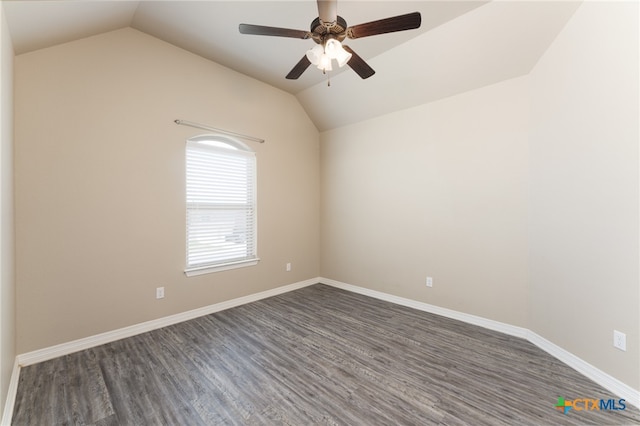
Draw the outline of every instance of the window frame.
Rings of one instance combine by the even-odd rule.
[[[255,151],[245,144],[228,136],[213,134],[206,134],[192,137],[187,140],[185,146],[185,261],[184,274],[189,277],[256,265],[260,260],[257,254],[258,241],[257,228],[257,160]],[[190,226],[189,219],[191,210],[197,210],[189,200],[188,178],[189,170],[189,163],[188,156],[190,147],[222,153],[227,155],[237,153],[237,157],[252,157],[251,167],[252,165],[250,188],[251,192],[248,209],[252,211],[251,220],[249,224],[252,228],[251,246],[246,248],[247,258],[231,258],[224,260],[190,265]]]

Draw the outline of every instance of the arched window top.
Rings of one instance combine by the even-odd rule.
[[[237,150],[250,152],[254,152],[254,150],[244,143],[233,138],[227,136],[215,135],[209,134],[211,135],[201,135],[190,138],[187,142],[194,143],[221,148],[233,150]]]

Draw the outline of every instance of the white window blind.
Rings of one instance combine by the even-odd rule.
[[[257,260],[256,247],[256,159],[254,151],[242,149],[243,145],[225,138],[200,136],[187,141],[186,156],[187,254],[186,273],[211,272],[237,266],[243,266],[248,263],[254,264]]]

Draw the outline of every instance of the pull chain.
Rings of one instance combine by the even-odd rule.
[[[322,70],[322,71],[327,77],[327,86],[330,87],[331,85],[330,76],[330,72],[329,72],[325,69]]]

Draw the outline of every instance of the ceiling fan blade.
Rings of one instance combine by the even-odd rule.
[[[287,73],[286,79],[298,79],[302,74],[311,64],[309,60],[306,55],[302,57],[302,58],[293,68],[288,74]]]
[[[347,30],[347,37],[352,39],[359,38],[381,34],[407,30],[419,28],[421,24],[421,16],[419,12],[415,12],[407,14],[361,24],[350,27]]]
[[[301,30],[290,29],[265,26],[248,24],[239,24],[239,32],[242,34],[259,35],[284,37],[306,39],[311,37],[310,32]]]
[[[318,18],[325,23],[329,23],[336,22],[337,18],[337,0],[317,0],[318,12]]]
[[[342,47],[352,55],[351,59],[346,63],[363,79],[368,78],[375,74],[375,70],[374,70],[358,55],[349,47],[345,45]]]

